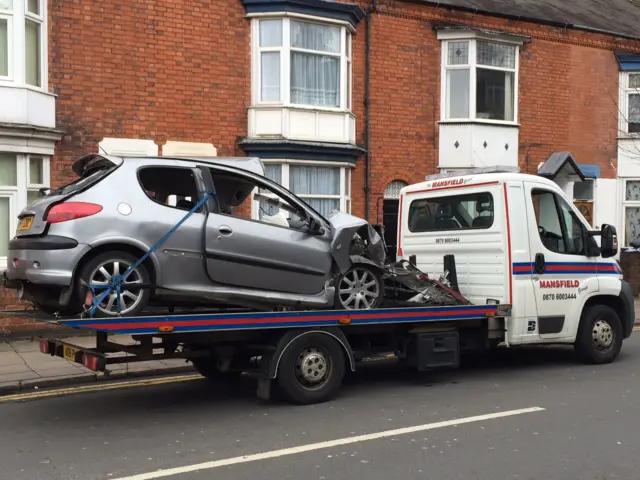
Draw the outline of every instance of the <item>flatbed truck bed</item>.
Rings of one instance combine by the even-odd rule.
[[[458,367],[461,350],[490,348],[493,340],[503,339],[507,318],[511,313],[511,305],[507,304],[401,307],[354,310],[250,312],[246,311],[200,311],[185,313],[151,313],[134,317],[95,318],[78,316],[57,318],[36,310],[5,311],[0,315],[41,321],[96,333],[96,346],[91,348],[77,346],[58,339],[41,339],[40,351],[45,354],[61,357],[96,371],[108,371],[109,365],[154,360],[182,358],[192,362],[197,371],[214,382],[228,382],[245,372],[258,378],[257,396],[266,400],[272,398],[272,384],[289,401],[300,404],[316,403],[330,399],[338,391],[347,368],[354,372],[358,362],[371,355],[392,353],[408,366],[421,370]],[[112,341],[110,335],[129,334],[137,341],[135,345],[125,345]]]

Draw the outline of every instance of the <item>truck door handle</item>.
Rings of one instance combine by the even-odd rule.
[[[541,253],[537,253],[535,257],[535,266],[534,270],[536,274],[543,274],[545,271],[545,258],[543,254]]]
[[[224,225],[219,227],[219,233],[227,236],[232,234],[233,232],[231,228],[231,227]]]

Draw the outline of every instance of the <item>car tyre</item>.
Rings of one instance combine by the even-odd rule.
[[[583,362],[593,364],[603,364],[612,363],[618,356],[622,347],[623,335],[622,323],[616,311],[609,307],[604,305],[595,305],[590,307],[585,311],[581,320],[577,337],[574,346],[577,354]]]
[[[296,338],[284,351],[280,360],[276,380],[280,393],[284,399],[294,404],[303,405],[313,404],[328,401],[334,397],[341,385],[345,374],[345,357],[342,345],[330,335],[319,333],[310,333]]]
[[[334,308],[350,310],[355,309],[374,309],[380,306],[384,297],[384,285],[382,275],[379,269],[367,264],[358,263],[351,266],[344,274],[339,276],[335,283],[336,293],[335,291]]]
[[[81,268],[80,281],[85,285],[105,283],[116,273],[122,274],[139,259],[126,251],[107,251],[92,258]],[[128,276],[125,282],[123,282],[120,296],[125,308],[121,309],[120,316],[136,316],[143,312],[147,305],[151,296],[151,290],[148,286],[150,282],[150,276],[147,268],[144,264],[140,264]],[[115,292],[102,302],[103,308],[96,308],[94,316],[103,318],[118,316]],[[126,288],[128,281],[131,285],[138,283],[144,286],[138,288],[132,287]],[[96,290],[96,295],[100,294],[102,290]],[[87,287],[80,289],[86,293]]]

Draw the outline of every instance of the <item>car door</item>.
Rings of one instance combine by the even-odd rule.
[[[209,215],[206,230],[206,252],[208,273],[212,280],[220,284],[299,294],[315,294],[321,292],[330,276],[332,261],[330,253],[330,229],[326,224],[321,232],[311,233],[306,222],[309,214],[298,204],[292,194],[287,195],[266,181],[255,175],[215,168],[209,168],[216,192],[217,210]],[[251,201],[257,204],[258,214],[251,215]],[[260,194],[261,202],[255,202],[252,194]]]
[[[571,319],[579,313],[587,292],[591,293],[598,290],[596,271],[596,257],[588,257],[586,245],[592,238],[587,237],[586,227],[566,200],[556,192],[544,185],[528,184],[528,211],[533,213],[528,215],[531,251],[531,270],[537,310],[537,329],[541,338],[560,338],[572,335]]]

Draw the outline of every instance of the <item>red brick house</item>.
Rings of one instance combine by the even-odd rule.
[[[71,179],[70,163],[81,154],[102,151],[115,154],[261,156],[271,176],[325,212],[337,208],[381,222],[383,208],[392,213],[394,192],[401,186],[438,171],[501,164],[556,178],[578,201],[591,222],[625,223],[618,172],[619,136],[634,143],[635,123],[640,122],[640,110],[627,71],[640,54],[640,6],[628,0],[543,0],[525,3],[512,0],[375,0],[353,3],[318,0],[185,0],[178,2],[0,0],[0,268],[6,264],[7,243],[15,229],[16,215],[43,186],[56,186]],[[35,327],[10,319],[0,319],[0,332]],[[3,308],[15,308],[16,300],[2,292]],[[393,214],[384,220],[393,226]]]

